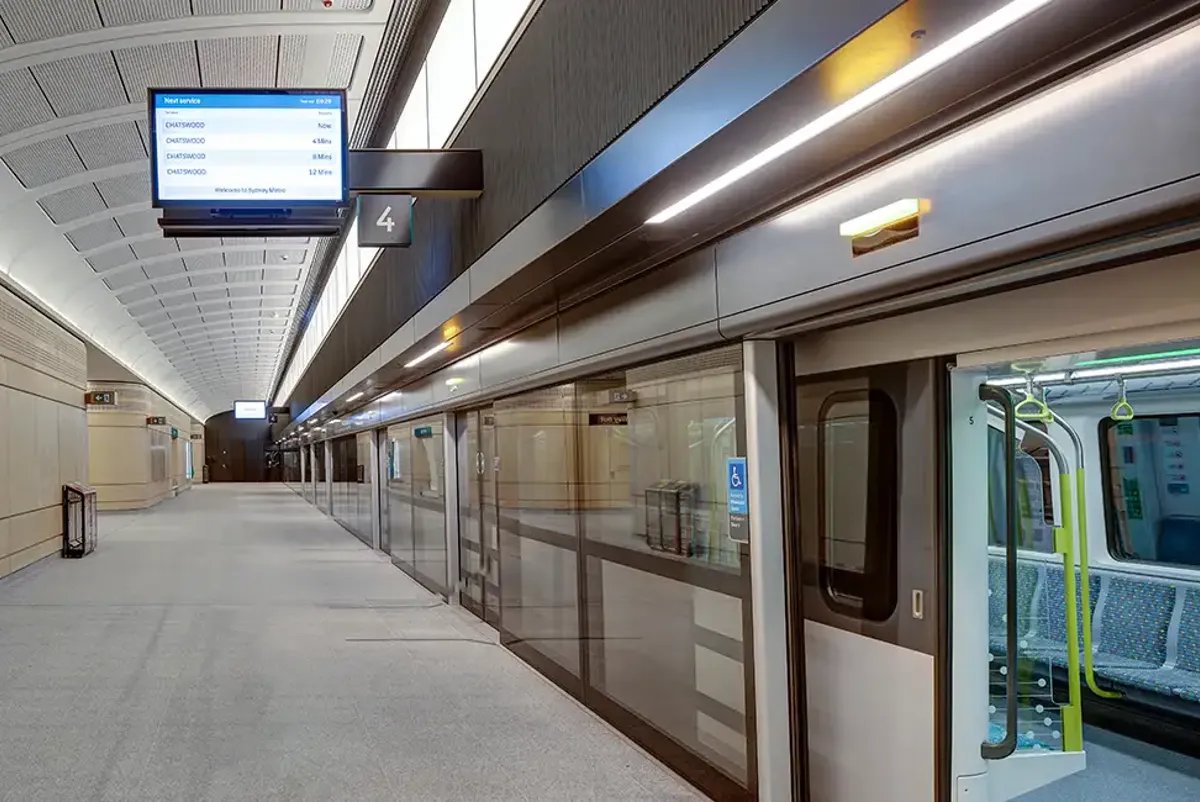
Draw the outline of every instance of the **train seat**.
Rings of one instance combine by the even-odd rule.
[[[1092,569],[1089,598],[1096,627],[1094,663],[1098,677],[1109,683],[1200,704],[1200,586],[1186,589],[1177,633],[1172,633],[1171,624],[1179,596],[1175,585],[1151,578],[1144,579]],[[1029,560],[1018,561],[1019,631],[1022,641],[1021,657],[1066,668],[1066,622],[1064,604],[1064,575],[1061,566]],[[1004,558],[993,556],[989,562],[989,649],[998,661],[1005,654],[1006,643],[1003,616],[1006,605]],[[1080,592],[1079,574],[1076,570],[1077,599]],[[1097,605],[1102,593],[1106,601],[1102,608]]]
[[[989,561],[989,647],[994,654],[1004,654],[1006,650],[1006,629],[1003,616],[1006,609],[1007,595],[1005,564],[1002,558],[992,557]],[[1040,580],[1039,564],[1034,562],[1018,560],[1018,633],[1023,637],[1030,633],[1033,625],[1031,618],[1035,596]]]
[[[1027,645],[1023,655],[1037,660],[1046,660],[1059,667],[1065,667],[1067,663],[1067,649],[1064,570],[1060,565],[1049,564],[1044,567],[1045,574],[1033,628],[1033,634],[1026,638]],[[1082,650],[1082,596],[1078,569],[1076,569],[1076,584],[1078,649]],[[1100,581],[1090,582],[1089,602],[1093,613],[1099,597]]]
[[[1097,622],[1098,636],[1093,662],[1099,669],[1156,669],[1162,667],[1167,659],[1168,632],[1176,597],[1176,587],[1170,584],[1115,575],[1104,577],[1107,586],[1101,620]]]
[[[1200,702],[1200,587],[1191,587],[1185,592],[1176,651],[1176,660],[1172,682],[1174,694],[1191,702]]]
[[[1200,702],[1200,588],[1188,588],[1185,593],[1178,632],[1174,646],[1174,663],[1157,669],[1101,664],[1098,657],[1097,674],[1119,686],[1135,688],[1168,697],[1173,696],[1191,702]],[[1177,595],[1173,587],[1149,580],[1139,581],[1126,579],[1129,583],[1172,588],[1169,597],[1159,591],[1152,590],[1143,594],[1139,603],[1163,603],[1163,611],[1143,608],[1139,613],[1136,606],[1128,607],[1122,622],[1108,620],[1108,605],[1113,602],[1124,603],[1126,599],[1105,600],[1105,626],[1140,633],[1142,646],[1135,648],[1145,655],[1161,641],[1165,663],[1171,652],[1169,625],[1175,611]],[[1144,621],[1130,620],[1140,613],[1146,616]],[[1101,640],[1107,641],[1102,629]]]

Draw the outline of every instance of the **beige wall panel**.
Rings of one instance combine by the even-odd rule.
[[[59,376],[63,381],[82,388],[86,382],[86,350],[84,343],[4,288],[0,288],[0,327],[6,336],[0,338],[0,355],[52,376]]]
[[[83,407],[86,378],[86,351],[84,343],[6,290],[0,287],[0,577],[61,550],[61,485],[66,481],[87,480],[85,415]]]
[[[58,419],[59,457],[58,456],[59,484],[77,482],[86,484],[88,479],[87,451],[88,445],[87,421],[85,415],[78,410],[59,405],[57,409]]]
[[[7,387],[0,385],[0,519],[7,518],[11,513],[11,485],[10,480],[11,470],[9,465],[11,449],[10,442],[10,431],[12,427],[12,419],[10,411],[10,398],[12,391]],[[6,551],[0,545],[0,555],[8,555]]]
[[[11,572],[10,520],[7,517],[0,519],[0,578]]]
[[[78,408],[83,408],[85,390],[67,383],[14,361],[9,361],[6,371],[6,382],[11,388],[20,390]]]
[[[44,507],[59,503],[61,499],[61,486],[59,482],[59,444],[58,409],[61,405],[47,399],[37,398],[34,404],[36,427],[36,454],[34,467],[37,477],[37,498],[36,507]]]
[[[57,539],[61,534],[61,509],[57,504],[48,508],[23,513],[9,518],[9,547],[13,556],[35,548],[49,539]],[[39,554],[34,560],[43,555]]]
[[[144,485],[150,481],[150,448],[148,431],[144,428],[93,426],[88,427],[88,446],[89,482],[92,486],[139,484]]]
[[[6,457],[8,463],[10,496],[9,501],[9,514],[13,515],[37,508],[40,494],[38,487],[38,473],[34,464],[37,455],[36,398],[23,392],[14,392],[9,390],[9,446]]]

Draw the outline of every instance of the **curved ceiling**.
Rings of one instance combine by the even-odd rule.
[[[267,398],[317,241],[279,238],[163,239],[150,206],[146,89],[155,86],[268,87],[331,87],[348,89],[350,125],[354,124],[392,4],[379,0],[305,0],[0,0],[0,269],[4,273],[198,419],[233,407],[233,400]]]

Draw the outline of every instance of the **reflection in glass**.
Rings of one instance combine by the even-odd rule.
[[[314,462],[314,490],[317,506],[327,513],[331,513],[330,500],[330,491],[325,452],[326,442],[318,442],[313,444]]]
[[[444,435],[441,417],[392,426],[387,430],[385,499],[383,523],[388,527],[387,539],[393,561],[437,592],[445,594],[448,586],[445,526],[445,468],[443,459]]]
[[[464,578],[481,536],[486,547],[491,514],[499,522],[501,610],[499,624],[507,643],[535,652],[577,678],[587,676],[584,698],[616,705],[693,755],[687,759],[721,770],[731,784],[749,785],[747,658],[742,628],[749,583],[741,568],[741,546],[729,540],[725,484],[727,459],[738,456],[737,415],[741,405],[741,349],[735,347],[594,377],[497,401],[493,408],[465,421],[458,459],[473,478],[460,486]],[[487,466],[492,432],[494,422],[494,481],[476,481],[472,467]],[[481,582],[464,588],[464,597],[477,604]]]
[[[457,443],[459,518],[459,552],[461,603],[480,617],[484,617],[484,563],[482,545],[482,497],[481,488],[484,472],[479,433],[480,423],[479,412],[459,414],[459,435]]]
[[[412,424],[411,465],[414,555],[416,572],[428,584],[444,593],[448,587],[445,527],[445,497],[444,436],[442,420],[438,418]]]
[[[498,467],[496,486],[500,555],[501,621],[505,631],[577,676],[579,672],[579,626],[577,598],[575,435],[570,412],[574,402],[574,387],[568,385],[536,391],[497,402],[493,409]]]

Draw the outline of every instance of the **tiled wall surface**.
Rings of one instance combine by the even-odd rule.
[[[61,485],[68,482],[87,482],[88,448],[84,399],[86,380],[86,352],[84,343],[14,295],[0,287],[0,577],[61,549]]]
[[[88,409],[89,483],[97,489],[100,510],[139,509],[149,507],[191,486],[186,474],[186,444],[195,424],[188,415],[142,384],[111,382],[90,382],[87,389],[94,391],[111,391],[116,395],[112,407],[93,406]],[[146,419],[152,416],[166,416],[167,424],[163,426],[147,426]],[[172,426],[178,431],[178,438],[171,439]]]

